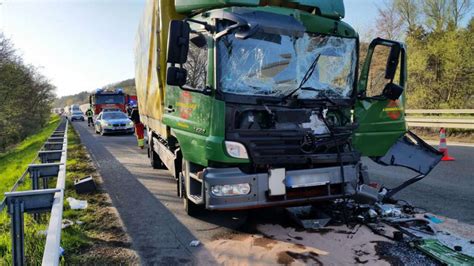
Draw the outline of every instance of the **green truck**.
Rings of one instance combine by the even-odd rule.
[[[187,213],[192,215],[203,209],[216,210],[234,210],[286,205],[306,204],[317,201],[351,197],[361,197],[374,200],[388,199],[401,189],[427,175],[440,160],[440,154],[407,129],[404,110],[407,76],[406,65],[407,57],[405,44],[378,38],[369,44],[365,62],[359,64],[360,43],[358,34],[351,26],[343,21],[345,10],[343,0],[149,0],[138,31],[136,49],[136,85],[141,120],[147,126],[149,143],[148,153],[152,167],[168,169],[176,180],[177,193],[183,200]],[[370,188],[366,168],[361,163],[361,156],[368,156],[380,164],[405,166],[419,174],[396,188],[381,193]],[[384,64],[374,67],[375,57],[380,58],[379,48],[385,49]]]

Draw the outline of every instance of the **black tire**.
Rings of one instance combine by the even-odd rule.
[[[192,216],[190,217],[195,217],[203,214],[204,210],[205,210],[203,206],[202,205],[198,205],[193,202],[187,198],[186,194],[184,194],[183,201],[184,209],[187,215]]]
[[[153,169],[163,169],[167,168],[165,166],[159,157],[159,156],[153,149],[152,145],[148,145],[148,152],[150,160],[150,165],[151,165]]]
[[[184,175],[186,161],[183,159],[182,165],[182,170],[180,174],[179,175],[178,182],[182,183],[181,184],[181,188],[183,201],[183,206],[185,211],[188,216],[195,217],[201,215],[205,210],[204,206],[202,205],[198,205],[191,201],[187,196],[185,182],[185,173]]]

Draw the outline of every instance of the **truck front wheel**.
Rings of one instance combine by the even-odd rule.
[[[194,202],[190,201],[186,195],[184,195],[183,201],[186,214],[193,217],[198,216],[203,213],[204,209],[203,206],[195,204]]]
[[[178,196],[183,198],[183,206],[186,213],[188,215],[192,217],[198,216],[203,213],[205,209],[203,205],[198,205],[196,204],[188,198],[186,191],[186,185],[185,181],[186,177],[185,178],[186,170],[186,162],[183,158],[183,165],[182,170],[179,174],[179,177],[177,181],[178,183]]]

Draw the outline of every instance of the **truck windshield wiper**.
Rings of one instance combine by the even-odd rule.
[[[315,91],[320,93],[316,96],[317,100],[322,99],[320,100],[324,100],[334,105],[337,105],[336,102],[325,94],[325,91],[311,87],[303,87],[299,90]]]
[[[287,95],[282,98],[285,99],[286,99],[290,97],[295,93],[301,89],[302,89],[304,85],[309,79],[311,77],[315,70],[321,54],[318,54],[314,60],[311,65],[306,72],[301,82],[297,88]]]

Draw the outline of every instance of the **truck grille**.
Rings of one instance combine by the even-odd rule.
[[[301,148],[301,144],[304,137],[304,131],[292,130],[279,131],[275,130],[248,130],[244,131],[238,130],[227,134],[226,139],[239,142],[245,145],[253,163],[262,165],[267,164],[275,165],[276,164],[301,164],[334,163],[338,162],[337,153],[328,151],[323,149],[317,153],[309,154],[302,152]],[[355,163],[360,159],[360,155],[356,152],[342,152],[341,156],[343,163]]]
[[[126,126],[126,124],[113,124],[113,127],[120,127],[118,126],[122,127]]]

